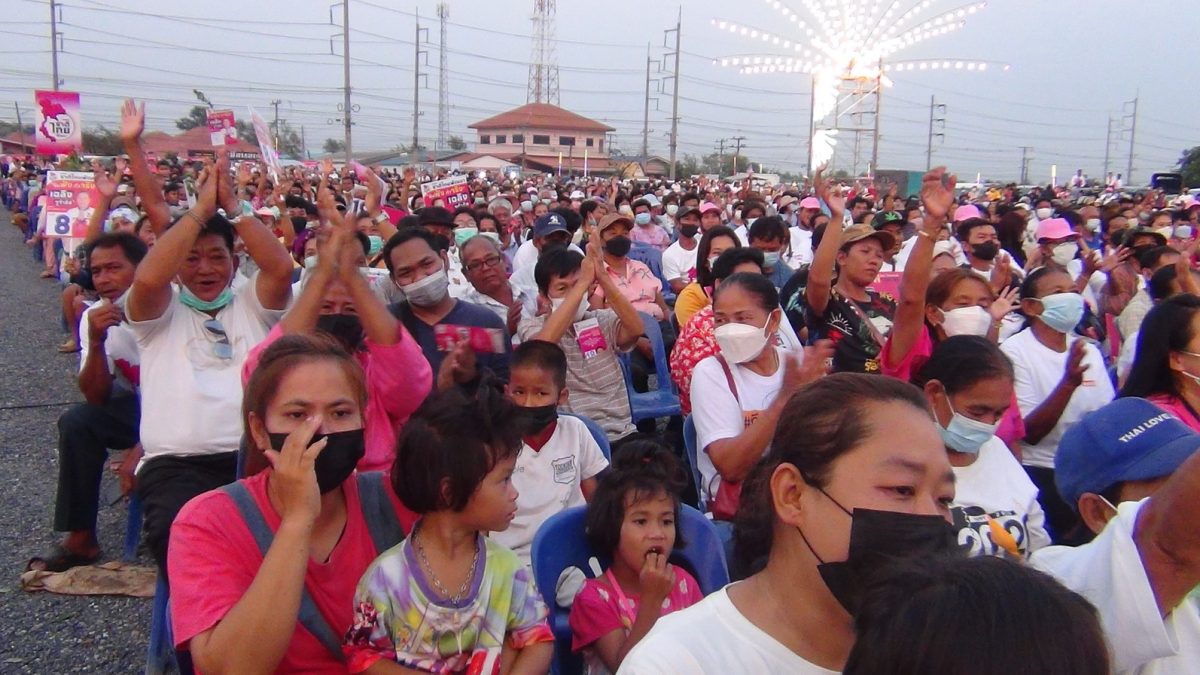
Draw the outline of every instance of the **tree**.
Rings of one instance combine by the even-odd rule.
[[[462,136],[452,135],[447,140],[447,144],[451,150],[461,151],[466,149],[467,145]]]
[[[325,153],[330,154],[335,154],[343,152],[345,148],[344,142],[331,138],[327,138],[324,142],[322,148]]]
[[[177,119],[175,123],[178,129],[185,131],[198,127],[207,128],[207,112],[209,108],[205,106],[193,106],[185,117]],[[252,124],[238,119],[235,123],[239,139],[246,143],[257,144],[257,139]]]
[[[102,125],[90,130],[83,130],[82,135],[83,152],[97,155],[114,156],[122,154],[124,151],[122,142],[116,132]]]
[[[307,158],[302,139],[299,133],[285,121],[280,120],[278,129],[276,135],[277,140],[276,147],[277,152],[282,156],[289,156],[296,159],[305,159]]]
[[[1182,177],[1182,182],[1185,187],[1200,187],[1200,146],[1195,146],[1183,152],[1178,163]]]

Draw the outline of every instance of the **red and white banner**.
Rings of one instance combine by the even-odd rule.
[[[93,172],[48,171],[47,175],[46,194],[46,235],[51,237],[80,238],[85,237],[89,220],[93,212],[96,195]]]
[[[69,154],[80,151],[82,146],[80,111],[80,97],[78,92],[35,90],[35,102],[38,108],[39,120],[35,130],[37,153],[46,155]]]
[[[421,189],[425,206],[434,206],[436,201],[441,201],[444,208],[453,211],[461,206],[469,206],[472,202],[471,192],[465,174],[422,184]]]
[[[237,143],[238,137],[234,112],[230,110],[208,110],[207,115],[207,128],[209,132],[212,145],[216,147],[224,145],[233,145]]]

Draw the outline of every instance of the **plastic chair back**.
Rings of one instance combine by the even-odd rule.
[[[636,392],[633,386],[631,365],[629,354],[619,354],[631,409],[632,420],[635,424],[641,420],[677,416],[681,412],[679,398],[674,382],[671,377],[664,343],[658,321],[647,314],[639,312],[643,323],[643,332],[652,344],[655,366],[655,372],[658,388],[647,392]]]
[[[691,475],[696,491],[699,510],[707,511],[702,486],[702,475],[698,463],[697,433],[693,417],[689,415],[684,419],[683,428],[683,435],[685,447],[685,452]]]
[[[560,412],[560,415],[565,415],[576,418],[583,422],[591,435],[596,442],[605,458],[611,462],[611,445],[602,427],[597,423],[588,417],[574,413]]]
[[[135,492],[129,497],[126,530],[123,549],[123,561],[132,562],[136,560],[143,522],[142,515],[142,504],[139,496]]]
[[[145,670],[146,675],[158,675],[170,672],[180,672],[174,649],[172,628],[170,619],[169,588],[166,578],[160,573],[157,580],[152,610],[152,618]]]
[[[589,578],[595,578],[610,565],[611,552],[595,552],[590,549],[585,533],[586,507],[575,507],[558,513],[546,520],[535,535],[530,552],[535,581],[549,611],[551,626],[555,636],[555,655],[552,671],[560,675],[573,675],[582,672],[582,659],[571,651],[572,634],[568,622],[569,609],[557,605],[556,590],[558,580],[563,571],[576,566]],[[712,523],[702,513],[682,504],[677,530],[687,543],[686,547],[672,552],[671,561],[688,569],[695,577],[705,596],[729,584],[729,572],[722,543]]]

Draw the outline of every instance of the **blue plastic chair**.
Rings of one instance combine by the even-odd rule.
[[[169,587],[165,577],[160,573],[157,579],[152,611],[152,618],[145,670],[146,675],[160,675],[164,673],[178,671],[174,648],[172,628],[170,622]]]
[[[574,413],[561,412],[560,414],[576,418],[583,422],[591,435],[596,442],[605,458],[611,462],[611,445],[602,427],[597,423],[588,417]]]
[[[135,491],[128,501],[127,523],[123,551],[123,561],[132,563],[137,557],[137,551],[140,541],[142,526],[142,507],[140,498]]]
[[[538,530],[532,543],[531,556],[534,577],[550,615],[550,623],[555,636],[555,656],[551,670],[558,675],[575,675],[582,672],[582,658],[571,651],[572,634],[568,622],[569,608],[558,607],[555,588],[562,572],[570,567],[577,567],[589,578],[597,577],[591,561],[601,571],[609,566],[611,552],[595,552],[590,549],[585,533],[586,507],[575,507],[551,516]],[[688,569],[695,577],[705,596],[729,584],[729,573],[723,547],[711,521],[698,511],[682,504],[677,530],[687,543],[686,547],[672,552],[671,561]]]
[[[660,328],[657,321],[648,315],[639,312],[642,318],[645,336],[651,341],[653,348],[655,372],[658,389],[645,392],[636,392],[633,386],[629,354],[619,354],[631,409],[632,422],[636,425],[640,420],[676,416],[681,414],[679,397],[671,377],[665,348]]]
[[[703,479],[698,463],[697,433],[693,417],[689,415],[684,419],[683,428],[683,434],[686,457],[697,494],[698,506],[701,511],[707,511],[702,486]]]
[[[672,291],[669,282],[665,277],[662,268],[662,252],[654,246],[635,241],[631,247],[627,257],[647,265],[656,278],[661,282],[664,300],[673,305],[676,297]]]

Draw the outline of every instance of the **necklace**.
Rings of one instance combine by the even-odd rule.
[[[411,538],[414,544],[419,562],[438,593],[452,605],[458,605],[465,596],[473,579],[476,566],[478,562],[479,546],[475,545],[469,573],[456,593],[452,595],[437,576],[429,562],[426,556],[423,544],[416,536],[420,531],[420,526]]]

